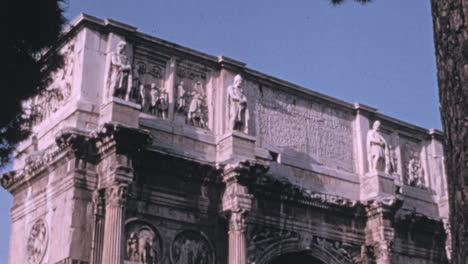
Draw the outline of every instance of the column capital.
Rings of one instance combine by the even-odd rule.
[[[125,184],[114,184],[107,187],[105,195],[106,195],[106,204],[109,206],[113,206],[124,207],[127,200],[127,190],[128,186]]]
[[[383,217],[390,216],[394,216],[397,210],[400,209],[403,204],[403,199],[398,195],[393,196],[381,197],[380,197],[370,200],[367,201],[366,208],[367,215],[368,217],[372,217],[376,215],[382,215]]]
[[[237,162],[229,163],[224,165],[223,170],[222,179],[226,186],[222,199],[222,209],[224,212],[229,211],[232,213],[247,212],[251,210],[252,205],[253,195],[249,194],[248,187],[249,183],[255,180],[258,174],[267,172],[268,166],[248,161],[239,161]]]

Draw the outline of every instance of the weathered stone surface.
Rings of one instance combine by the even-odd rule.
[[[35,123],[33,136],[19,145],[13,171],[3,174],[0,184],[14,195],[9,264],[78,263],[127,263],[256,264],[278,263],[288,258],[306,258],[317,263],[445,263],[450,252],[447,219],[448,207],[440,132],[417,127],[381,114],[371,107],[343,102],[251,70],[243,63],[223,56],[215,57],[137,32],[135,28],[109,19],[103,20],[82,14],[74,23],[69,44],[64,42],[63,51],[67,53],[67,62],[50,88],[69,95],[60,100],[49,100],[50,109]]]

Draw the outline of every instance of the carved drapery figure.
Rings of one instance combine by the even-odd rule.
[[[423,170],[421,166],[420,160],[417,156],[417,154],[413,154],[413,156],[409,161],[407,167],[407,176],[408,174],[407,183],[409,185],[419,187],[423,187],[425,186],[424,175]]]
[[[186,101],[185,94],[186,92],[184,88],[184,82],[182,79],[177,86],[177,95],[176,108],[176,112],[180,112],[185,110]]]
[[[110,71],[109,84],[108,88],[111,96],[117,96],[115,97],[125,98],[125,100],[129,100],[131,89],[132,74],[131,73],[132,68],[126,51],[127,44],[125,41],[121,41],[117,44],[116,51],[111,53],[110,66]]]
[[[372,129],[368,131],[367,136],[367,152],[368,158],[369,172],[385,171],[385,172],[389,173],[390,166],[389,147],[385,139],[379,130],[380,126],[380,121],[375,121],[373,124]]]
[[[234,78],[234,83],[227,88],[228,97],[229,117],[229,121],[228,125],[229,129],[241,131],[248,134],[249,113],[247,105],[247,98],[244,93],[242,87],[243,81],[242,76],[238,74]]]
[[[190,102],[189,107],[187,114],[187,121],[189,124],[203,128],[207,128],[207,124],[205,118],[205,112],[204,108],[205,108],[203,95],[202,92],[201,83],[202,82],[198,81],[194,90],[192,93],[192,98]]]

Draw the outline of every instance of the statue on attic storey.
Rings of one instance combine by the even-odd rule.
[[[372,125],[372,129],[368,131],[367,136],[367,154],[368,158],[369,172],[374,173],[379,171],[383,171],[389,174],[389,168],[388,168],[390,156],[389,158],[389,146],[387,142],[383,136],[380,131],[380,121],[376,120]]]
[[[116,51],[111,53],[109,78],[108,85],[108,89],[110,96],[114,96],[122,98],[128,101],[130,96],[131,88],[132,76],[131,72],[132,68],[126,51],[127,45],[126,41],[121,41],[117,44]]]
[[[228,126],[230,130],[236,130],[240,131],[244,133],[248,133],[249,112],[247,105],[247,98],[244,93],[242,86],[243,82],[242,76],[238,74],[234,78],[234,83],[227,88],[228,100],[228,106],[229,110],[228,112],[229,116],[228,120],[229,120]]]

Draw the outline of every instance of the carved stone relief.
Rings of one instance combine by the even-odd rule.
[[[52,74],[52,84],[40,95],[31,100],[32,115],[33,115],[34,124],[38,124],[54,113],[67,102],[71,95],[73,78],[76,57],[75,48],[75,40],[71,40],[61,51],[64,58],[64,65]]]
[[[199,233],[195,231],[187,230],[189,231],[184,231],[178,234],[174,240],[172,245],[171,250],[172,263],[177,264],[212,264],[214,259],[213,252],[207,240]]]
[[[164,84],[164,65],[154,62],[153,63],[139,59],[135,62],[135,77],[134,82],[138,89],[138,94],[132,94],[131,99],[141,104],[143,112],[147,112],[165,119],[167,118],[168,108],[169,103],[168,93],[165,89]]]
[[[125,260],[131,263],[153,264],[160,263],[162,256],[162,245],[161,240],[159,236],[156,232],[154,228],[143,222],[138,221],[127,224],[125,232],[126,236],[125,245]]]
[[[185,116],[185,120],[187,124],[197,127],[208,129],[208,111],[207,92],[206,88],[207,82],[207,74],[208,70],[202,66],[187,62],[179,62],[177,66],[175,86],[175,106],[174,111],[176,115]]]
[[[403,180],[404,184],[416,187],[422,188],[426,188],[427,186],[425,175],[421,160],[421,155],[422,150],[420,142],[408,138],[404,138],[402,147],[403,175]]]
[[[256,133],[260,146],[268,149],[272,146],[282,151],[283,161],[287,161],[288,157],[293,160],[300,160],[307,163],[318,164],[354,173],[353,122],[353,114],[319,102],[302,98],[265,86],[261,86],[257,89],[247,89],[248,98],[256,98],[254,108],[256,123]]]
[[[250,117],[249,112],[247,105],[247,98],[243,90],[243,80],[242,76],[238,74],[234,78],[233,85],[228,86],[227,90],[228,98],[228,116],[229,114],[228,122],[228,128],[231,130],[236,130],[240,131],[244,133],[248,133],[248,126]]]
[[[299,241],[300,237],[298,233],[293,231],[283,230],[265,226],[256,225],[251,227],[248,233],[248,243],[247,247],[248,255],[248,263],[255,263],[257,259],[262,256],[267,252],[269,248],[274,248],[276,244],[283,243],[290,241]]]
[[[34,224],[28,236],[26,252],[27,260],[29,264],[37,264],[41,263],[46,251],[48,242],[48,234],[45,222],[42,219],[38,219]]]
[[[108,92],[110,96],[118,97],[126,100],[130,100],[130,94],[132,86],[132,68],[130,59],[128,55],[127,47],[127,43],[124,41],[120,41],[117,45],[114,52],[111,52],[110,57],[109,77],[108,82]]]

